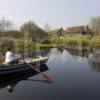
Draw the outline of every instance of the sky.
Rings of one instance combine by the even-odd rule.
[[[17,28],[25,22],[27,22],[31,20],[36,23],[39,27],[44,28],[45,24],[48,23],[51,29],[54,29],[62,27],[65,28],[72,26],[85,25],[87,25],[90,21],[91,17],[100,16],[100,0],[0,0],[0,18],[4,17],[8,20],[12,21]]]

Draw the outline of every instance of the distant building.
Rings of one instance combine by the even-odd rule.
[[[74,27],[69,27],[66,29],[66,33],[70,35],[81,34],[79,35],[84,35],[91,34],[91,32],[88,26],[76,26]]]
[[[66,36],[66,32],[63,28],[59,28],[61,29],[57,30],[57,34],[56,32],[57,36]]]

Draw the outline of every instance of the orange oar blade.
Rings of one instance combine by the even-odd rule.
[[[53,78],[52,78],[46,74],[42,73],[42,74],[51,84],[53,82]]]

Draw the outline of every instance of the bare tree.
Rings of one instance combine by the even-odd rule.
[[[0,19],[0,31],[8,30],[11,29],[12,25],[12,23],[11,22],[7,20],[3,17],[3,18]]]
[[[47,22],[44,26],[44,30],[47,32],[51,30],[51,28],[49,24]]]
[[[90,27],[94,34],[100,34],[100,16],[96,17],[92,17],[90,23]]]

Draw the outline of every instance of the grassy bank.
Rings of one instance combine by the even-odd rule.
[[[83,49],[87,49],[88,47],[91,48],[89,47],[94,48],[100,48],[100,36],[96,36],[92,37],[88,35],[89,36],[74,35],[76,36],[57,37],[53,37],[51,40],[52,42],[48,44],[44,43],[45,44],[36,43],[30,40],[25,40],[27,41],[19,39],[5,38],[0,39],[0,54],[1,52],[4,56],[5,55],[5,51],[6,53],[8,47],[10,46],[12,47],[14,52],[16,53],[27,52],[29,53],[35,50],[39,50],[41,48],[49,48],[65,46],[66,48],[73,49],[81,49],[79,48]]]
[[[100,36],[96,36],[92,37],[88,35],[83,36],[81,35],[74,35],[76,36],[72,36],[60,37],[54,37],[52,38],[53,42],[57,45],[71,46],[87,46],[96,47],[100,47]]]

